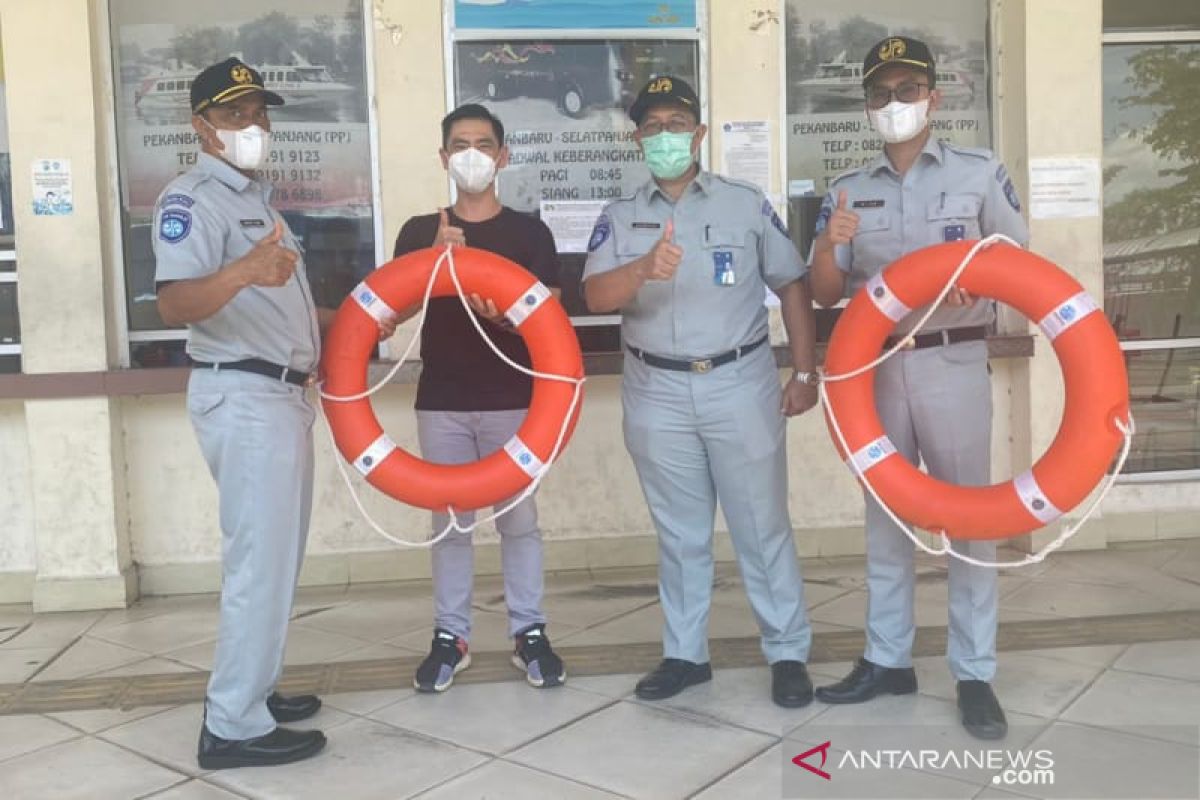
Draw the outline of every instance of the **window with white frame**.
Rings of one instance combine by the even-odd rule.
[[[131,367],[184,366],[183,331],[166,327],[157,313],[151,231],[154,202],[166,183],[194,165],[199,148],[190,123],[189,91],[192,78],[204,67],[236,55],[263,73],[265,86],[283,96],[286,105],[271,109],[272,149],[262,176],[276,187],[272,203],[282,213],[302,245],[316,304],[334,308],[383,256],[376,237],[378,218],[367,68],[366,0],[254,0],[222,5],[218,15],[212,6],[181,0],[109,0],[121,196],[124,294]]]
[[[1137,432],[1125,470],[1136,479],[1195,476],[1200,470],[1200,108],[1194,100],[1200,81],[1200,11],[1194,3],[1160,4],[1174,8],[1145,10],[1140,3],[1110,1],[1104,5],[1105,25],[1102,65],[1104,148],[1104,222],[1105,308],[1125,351]]]
[[[641,88],[653,77],[670,74],[691,82],[706,108],[703,51],[704,4],[693,0],[583,0],[566,9],[553,4],[481,3],[476,0],[446,0],[445,10],[451,45],[447,52],[448,103],[452,108],[467,103],[482,103],[504,123],[511,164],[497,178],[501,202],[518,211],[539,216],[554,233],[562,267],[563,300],[586,351],[619,350],[618,316],[589,314],[578,289],[592,225],[607,202],[626,195],[650,179],[626,112]]]
[[[21,371],[21,352],[19,319],[17,301],[17,269],[12,198],[12,180],[8,134],[5,80],[0,56],[0,373],[17,373]]]
[[[939,0],[918,0],[900,5],[876,0],[845,0],[833,4],[816,0],[787,0],[785,8],[786,117],[789,218],[793,239],[806,254],[819,208],[830,182],[840,174],[871,162],[882,153],[882,143],[866,117],[862,80],[862,63],[868,47],[891,34],[909,36],[928,43],[937,64],[936,83],[943,99],[931,122],[936,137],[967,146],[991,146],[991,131],[988,50],[988,2],[984,0],[950,3]]]

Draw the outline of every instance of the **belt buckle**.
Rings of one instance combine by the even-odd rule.
[[[900,349],[903,350],[912,350],[916,348],[916,343],[915,336],[906,339],[903,343]]]
[[[713,367],[713,363],[712,359],[703,359],[705,360],[692,361],[690,364],[690,368],[693,373],[700,374],[704,374],[710,372]]]

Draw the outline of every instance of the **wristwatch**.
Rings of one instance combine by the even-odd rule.
[[[793,380],[808,386],[818,386],[820,382],[820,377],[818,373],[814,371],[810,372],[806,371],[794,371]]]

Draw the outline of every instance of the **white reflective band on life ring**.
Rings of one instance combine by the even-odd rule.
[[[1022,503],[1030,513],[1042,523],[1049,523],[1061,516],[1063,512],[1050,502],[1036,481],[1030,469],[1017,477],[1012,481]]]
[[[885,435],[865,445],[853,454],[847,461],[860,473],[864,474],[871,468],[889,456],[896,453],[896,448],[889,438]]]
[[[382,434],[354,460],[353,465],[362,475],[367,476],[397,448],[394,442],[385,434]]]
[[[537,457],[519,437],[513,436],[504,446],[505,451],[517,466],[532,478],[536,478],[543,470],[545,466],[541,460]]]
[[[1039,327],[1051,342],[1066,330],[1090,314],[1099,310],[1099,306],[1087,292],[1080,292],[1058,306],[1038,322]]]
[[[891,290],[884,279],[881,272],[870,279],[864,288],[868,296],[877,308],[887,317],[894,322],[898,322],[911,313],[912,309],[903,303]]]
[[[511,322],[514,327],[518,327],[548,299],[552,296],[550,290],[539,281],[535,283],[524,292],[505,312],[505,317]]]
[[[355,287],[351,296],[364,311],[378,322],[388,322],[397,318],[398,313],[385,302],[364,282]]]

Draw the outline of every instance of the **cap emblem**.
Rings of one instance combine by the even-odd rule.
[[[901,38],[890,38],[881,45],[878,52],[880,59],[886,61],[904,57],[906,50],[906,44]]]
[[[667,93],[671,92],[673,88],[673,84],[670,78],[660,77],[654,81],[648,86],[646,92],[652,94],[663,93]]]
[[[251,72],[246,66],[240,64],[233,67],[230,72],[230,76],[236,83],[241,84],[251,83],[253,79]]]

